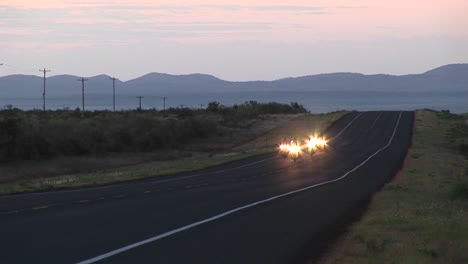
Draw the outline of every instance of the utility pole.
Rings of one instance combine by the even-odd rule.
[[[165,112],[166,101],[167,97],[163,97],[161,98],[163,101],[163,112]]]
[[[85,100],[84,94],[85,82],[89,80],[87,79],[86,79],[82,77],[83,78],[78,79],[78,82],[79,80],[82,84],[82,110],[84,113],[85,109],[84,99]]]
[[[112,77],[113,78],[109,78],[113,81],[113,112],[115,112],[115,81],[119,79],[118,78]]]
[[[137,96],[139,97],[135,97],[139,99],[139,105],[138,110],[142,110],[142,105],[141,101],[142,103],[142,98],[145,98],[141,96]]]
[[[43,72],[43,111],[45,111],[46,105],[45,101],[47,100],[45,98],[46,94],[46,74],[47,72],[51,72],[51,70],[47,70],[46,68],[38,70],[42,72]]]

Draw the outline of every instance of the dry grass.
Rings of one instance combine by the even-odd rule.
[[[342,116],[347,112],[337,112],[323,115],[302,114],[298,115],[273,115],[263,116],[235,133],[201,141],[188,146],[182,151],[168,151],[152,153],[119,154],[105,156],[79,157],[70,157],[38,162],[23,162],[13,165],[0,167],[0,195],[16,193],[30,192],[114,183],[196,170],[261,154],[275,151],[276,145],[283,136],[294,136],[298,137],[306,136],[313,132],[321,132],[333,122]],[[204,151],[200,151],[202,145]]]
[[[412,147],[409,152],[408,158],[400,177],[388,185],[375,196],[368,211],[362,219],[351,227],[349,231],[329,254],[320,261],[325,264],[336,263],[468,263],[468,163],[464,156],[460,155],[457,150],[457,142],[466,140],[468,135],[458,134],[454,135],[449,132],[456,128],[465,121],[457,117],[446,118],[440,113],[429,111],[418,111],[416,115],[416,121]]]

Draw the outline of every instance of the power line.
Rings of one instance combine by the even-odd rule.
[[[135,97],[139,99],[139,106],[138,110],[142,110],[142,105],[141,101],[142,103],[142,98],[145,98],[141,96],[137,96],[139,97]]]
[[[87,80],[89,79],[86,79],[82,77],[83,78],[78,79],[78,82],[79,80],[82,84],[82,110],[84,113],[85,109],[85,105],[84,101],[85,99],[84,94],[85,82],[89,81]]]
[[[119,79],[114,77],[113,77],[109,78],[113,81],[113,112],[115,112],[115,81]]]
[[[51,70],[47,70],[46,68],[38,70],[41,72],[43,72],[44,75],[43,80],[43,111],[45,111],[46,107],[46,98],[45,100],[46,92],[46,74],[47,72],[51,72]]]

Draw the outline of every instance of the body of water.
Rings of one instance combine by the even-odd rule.
[[[167,94],[158,94],[146,95],[142,94],[142,108],[147,109],[153,108],[162,109],[163,105],[162,97],[167,97],[166,107],[182,107],[198,108],[205,107],[210,101],[217,101],[224,105],[240,104],[246,101],[271,102],[287,103],[298,102],[314,113],[324,113],[339,110],[358,110],[362,111],[373,110],[413,110],[427,108],[438,110],[449,110],[455,113],[463,113],[468,112],[468,91],[452,92],[371,92],[366,91],[326,92],[235,92],[213,93]],[[0,106],[10,105],[25,110],[42,109],[42,99],[41,94],[27,98],[0,98]],[[58,97],[51,95],[47,97],[47,109],[81,108],[81,95]],[[85,95],[85,110],[112,110],[112,94],[105,95]],[[116,109],[120,110],[137,109],[139,100],[134,96],[116,94]]]

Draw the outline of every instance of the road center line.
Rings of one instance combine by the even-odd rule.
[[[211,222],[242,210],[247,209],[262,204],[301,192],[324,185],[339,181],[345,178],[368,162],[372,158],[387,148],[392,144],[394,138],[402,116],[402,112],[400,112],[392,135],[387,144],[378,150],[358,165],[340,177],[333,180],[323,182],[275,196],[236,208],[217,215],[191,224],[167,232],[132,244],[106,253],[78,263],[79,264],[91,264],[118,254],[161,239],[206,223]]]
[[[45,205],[41,206],[33,207],[32,210],[37,210],[46,209],[50,206]]]

